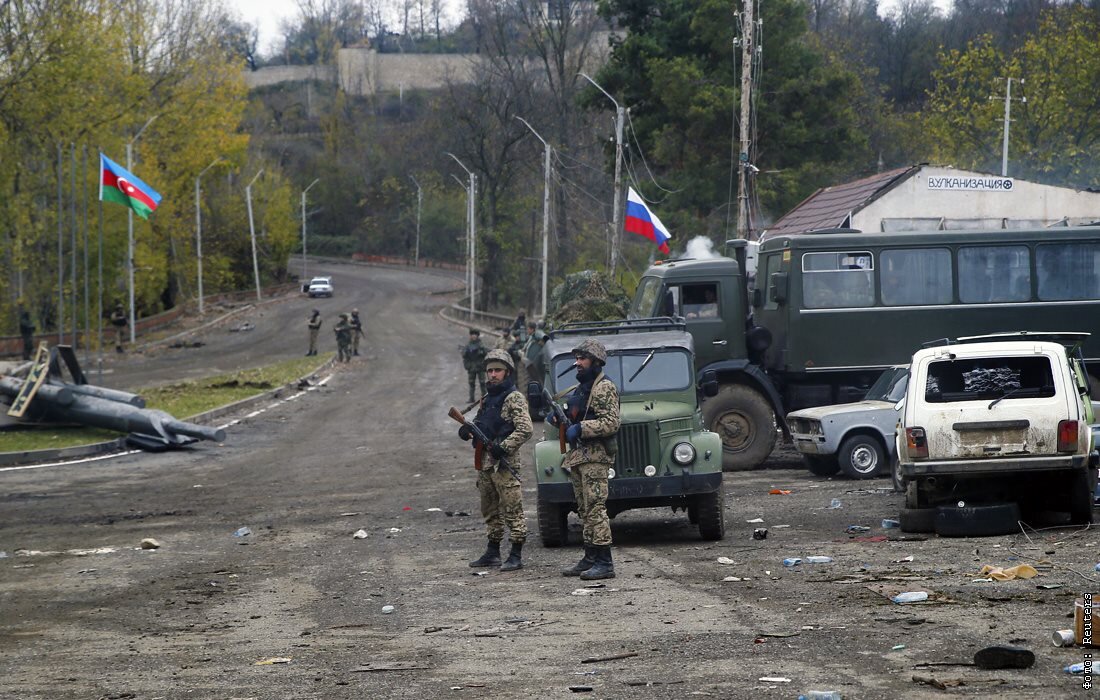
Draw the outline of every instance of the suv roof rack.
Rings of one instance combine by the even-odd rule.
[[[686,330],[686,322],[683,318],[663,316],[633,319],[621,319],[610,321],[596,321],[576,322],[564,324],[561,328],[555,329],[549,333],[550,338],[554,339],[562,336],[630,333],[644,331]]]

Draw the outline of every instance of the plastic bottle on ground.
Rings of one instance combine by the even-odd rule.
[[[914,592],[904,592],[897,595],[890,599],[894,602],[900,604],[927,601],[928,597],[928,593],[923,591],[918,591]]]
[[[794,557],[792,558],[788,558],[784,559],[782,563],[786,567],[790,567],[801,564],[803,559]]]
[[[799,696],[799,700],[842,700],[842,697],[839,691],[832,690],[828,691],[811,690]]]
[[[825,556],[809,556],[804,559],[806,563],[816,564],[831,563],[834,561],[831,557]]]

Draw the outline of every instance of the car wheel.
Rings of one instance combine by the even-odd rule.
[[[558,547],[566,545],[568,541],[568,509],[564,504],[552,503],[539,499],[537,503],[537,515],[541,541],[545,547]]]
[[[890,465],[892,485],[894,493],[904,493],[906,489],[906,482],[901,471],[900,460],[895,456]]]
[[[990,505],[972,506],[941,506],[936,508],[935,525],[935,532],[941,536],[954,537],[989,536],[1011,534],[1019,531],[1020,510],[1018,504],[1014,502]]]
[[[724,536],[724,500],[722,491],[720,490],[707,494],[703,494],[695,497],[695,505],[698,516],[698,527],[702,539],[712,541],[721,540]]]
[[[808,455],[804,454],[802,457],[807,469],[813,474],[817,476],[831,476],[837,473],[840,468],[835,456]]]
[[[1095,467],[1089,466],[1073,475],[1069,497],[1071,524],[1090,524],[1093,520],[1093,503],[1097,480],[1097,471]]]
[[[901,531],[909,533],[931,533],[935,532],[935,520],[937,513],[935,508],[919,508],[915,509],[907,508],[901,508],[899,515],[899,527]]]
[[[856,434],[846,438],[841,444],[836,458],[841,470],[852,479],[866,479],[878,476],[886,464],[885,450],[879,440],[867,434]]]
[[[776,423],[775,414],[767,398],[751,387],[737,384],[722,386],[716,396],[705,401],[702,407],[704,424],[721,438],[723,447],[723,471],[739,471],[755,469],[761,465],[771,453],[776,440]]]

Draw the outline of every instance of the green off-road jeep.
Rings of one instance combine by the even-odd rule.
[[[621,424],[617,439],[617,457],[610,474],[607,508],[610,517],[628,509],[669,506],[686,511],[691,522],[697,524],[703,540],[720,540],[724,535],[722,479],[722,444],[718,435],[703,428],[698,391],[711,395],[717,392],[717,381],[709,375],[698,383],[694,375],[693,339],[682,320],[666,318],[649,318],[636,320],[570,324],[552,332],[543,350],[544,386],[561,407],[568,391],[576,382],[572,349],[586,338],[593,337],[606,347],[609,355],[603,372],[615,382],[620,396]],[[564,455],[557,429],[545,424],[545,436],[534,446],[538,519],[542,543],[550,547],[566,545],[568,513],[577,509],[569,475],[561,468]],[[527,392],[533,416],[549,412],[542,385],[532,381]]]

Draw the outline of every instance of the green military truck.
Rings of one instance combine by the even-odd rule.
[[[717,392],[717,381],[709,374],[698,384],[694,373],[693,339],[683,320],[647,318],[634,320],[569,324],[550,333],[543,352],[544,382],[528,384],[527,392],[533,415],[545,415],[550,411],[543,397],[543,387],[560,402],[576,382],[572,349],[586,338],[595,338],[607,348],[608,359],[603,372],[615,382],[620,397],[621,425],[617,438],[618,453],[610,474],[607,507],[609,517],[634,508],[665,507],[686,511],[691,522],[697,525],[702,539],[719,540],[724,536],[721,448],[720,438],[705,428],[699,406],[699,393]],[[539,530],[543,544],[550,547],[566,545],[568,516],[576,507],[570,476],[561,468],[564,454],[557,429],[545,424],[546,433],[534,448]]]
[[[1100,226],[1030,230],[971,230],[869,233],[843,229],[771,237],[760,242],[753,288],[746,282],[746,242],[729,241],[733,257],[673,261],[651,266],[640,281],[630,315],[682,317],[695,340],[697,378],[712,370],[719,384],[718,395],[703,402],[704,423],[722,437],[725,470],[751,469],[765,461],[775,444],[777,424],[789,436],[783,417],[791,410],[859,400],[882,371],[896,364],[907,364],[914,351],[927,342],[949,337],[1017,331],[1076,331],[1091,334],[1083,349],[1094,389],[1100,385],[1096,371],[1100,366]]]

